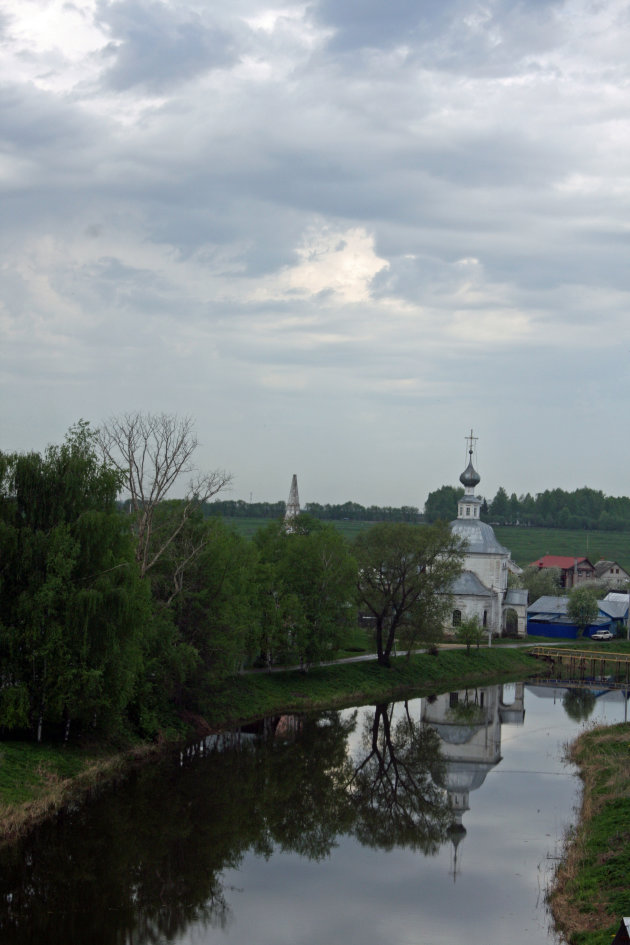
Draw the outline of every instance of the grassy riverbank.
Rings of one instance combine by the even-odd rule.
[[[550,901],[556,923],[572,945],[609,945],[619,926],[622,917],[630,914],[630,723],[585,732],[571,745],[569,758],[579,767],[584,784],[582,806],[578,826],[568,839],[566,855],[558,870]]]
[[[508,679],[522,678],[537,671],[540,665],[523,650],[512,650],[497,647],[490,649],[442,651],[438,656],[418,655],[411,658],[399,657],[388,670],[380,667],[374,661],[313,668],[308,674],[293,672],[251,674],[239,677],[209,695],[203,712],[208,725],[214,729],[267,715],[381,701]],[[115,779],[144,756],[160,750],[156,745],[130,746],[126,751],[46,745],[10,741],[0,743],[0,840],[12,840],[74,799],[91,791],[98,785]]]
[[[0,742],[0,842],[10,842],[25,834],[73,801],[85,797],[122,777],[134,766],[159,753],[160,747],[154,744],[141,744],[117,750],[109,746],[85,749],[58,745],[40,745],[30,742]]]
[[[467,653],[462,649],[440,651],[439,655],[419,654],[410,658],[400,657],[392,661],[392,667],[386,669],[371,661],[312,668],[307,674],[291,671],[279,673],[262,673],[240,676],[219,691],[210,694],[204,713],[213,725],[219,726],[281,712],[290,712],[390,700],[412,694],[416,695],[496,681],[503,678],[520,678],[540,671],[540,663],[531,658],[526,650],[482,647]]]

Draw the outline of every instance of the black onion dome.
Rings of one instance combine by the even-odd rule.
[[[471,458],[465,471],[459,477],[460,482],[466,487],[475,487],[480,481],[480,477],[472,465],[472,460]]]

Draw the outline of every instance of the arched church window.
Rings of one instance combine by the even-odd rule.
[[[452,617],[452,626],[460,626],[462,621],[462,614],[460,609],[454,609]]]

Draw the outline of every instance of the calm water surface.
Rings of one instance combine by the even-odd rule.
[[[459,945],[463,942],[520,945],[554,943],[543,896],[579,796],[579,781],[563,761],[563,748],[586,723],[623,721],[627,710],[619,692],[592,698],[518,684],[450,692],[433,698],[306,717],[285,716],[226,737],[145,771],[86,807],[71,812],[0,858],[0,941],[14,943],[85,943],[207,945],[321,945],[326,942],[353,945]]]

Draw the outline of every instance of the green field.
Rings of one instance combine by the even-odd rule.
[[[274,519],[264,518],[228,517],[227,516],[222,519],[238,533],[246,537],[251,538],[259,528],[263,527],[270,523]],[[366,522],[346,520],[336,520],[332,522],[344,536],[350,539],[354,538],[360,532],[376,523],[373,522]]]
[[[521,566],[526,566],[538,558],[547,554],[586,557],[594,564],[601,558],[615,560],[625,569],[630,571],[630,533],[626,532],[571,530],[506,526],[495,526],[495,533],[498,540],[511,551],[512,559]]]
[[[570,530],[530,527],[496,526],[494,530],[498,540],[511,551],[513,560],[523,568],[539,557],[548,554],[587,557],[594,563],[603,558],[617,561],[621,566],[630,572],[630,532]],[[260,518],[225,518],[225,522],[239,533],[251,538],[257,530],[272,520]],[[350,540],[360,532],[375,523],[346,520],[336,520],[332,523]]]

